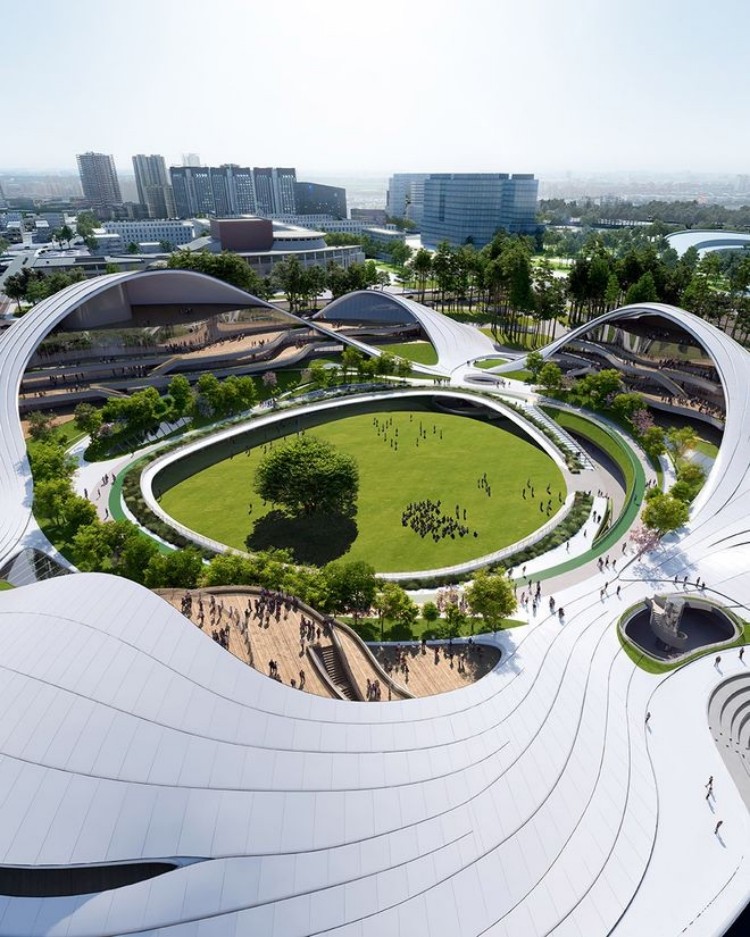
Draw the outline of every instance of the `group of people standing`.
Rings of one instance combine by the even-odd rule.
[[[400,436],[399,426],[394,426],[393,415],[385,419],[374,416],[372,423],[377,435],[395,451],[399,450],[399,444],[404,441]],[[420,419],[415,440],[415,448],[425,444],[430,436],[438,440],[443,440],[443,429],[438,429],[437,425],[433,423],[431,435]],[[409,413],[409,422],[413,424],[413,414]]]
[[[459,505],[455,505],[455,516],[445,513],[442,508],[442,500],[436,502],[429,499],[425,499],[417,502],[410,502],[402,513],[401,522],[404,527],[409,527],[423,538],[430,535],[436,543],[448,537],[455,540],[457,536],[462,538],[472,533],[469,527],[463,522],[467,520],[467,510]],[[474,529],[473,536],[478,538],[478,532]]]
[[[545,490],[546,498],[540,494],[539,505],[540,512],[550,516],[552,512],[553,502],[551,488],[551,483],[548,483]],[[523,500],[536,500],[536,491],[531,479],[529,478],[526,483],[521,492]],[[564,503],[562,493],[558,490],[557,497],[558,504]]]

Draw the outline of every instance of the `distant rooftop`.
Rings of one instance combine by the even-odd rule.
[[[681,256],[689,249],[693,247],[702,253],[709,250],[741,249],[750,247],[750,233],[720,230],[699,230],[691,229],[673,233],[667,236],[668,244]]]

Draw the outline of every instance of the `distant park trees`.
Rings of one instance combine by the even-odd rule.
[[[185,269],[207,274],[261,298],[268,294],[268,286],[248,264],[244,259],[237,254],[226,250],[219,253],[214,253],[205,250],[199,251],[179,250],[169,256],[167,267],[171,269]]]

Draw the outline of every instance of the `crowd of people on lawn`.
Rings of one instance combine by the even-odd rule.
[[[430,499],[424,499],[419,501],[408,503],[401,516],[402,526],[409,527],[422,538],[431,536],[435,543],[448,537],[452,539],[468,536],[473,531],[464,523],[467,519],[467,509],[455,504],[455,515],[444,513],[441,499],[435,502]],[[478,532],[474,529],[473,536],[478,538]]]

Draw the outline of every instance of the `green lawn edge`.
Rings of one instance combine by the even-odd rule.
[[[571,414],[558,408],[545,406],[544,410],[564,428],[570,428],[556,419],[558,412],[576,418],[572,423],[575,431],[603,449],[621,468],[626,479],[631,478],[632,482],[629,494],[626,486],[626,502],[617,519],[605,533],[597,538],[587,552],[534,575],[537,580],[546,580],[571,571],[584,565],[591,560],[611,549],[629,528],[638,514],[645,489],[645,473],[641,464],[634,452],[612,431],[596,422],[592,418],[578,414]],[[625,472],[623,464],[626,460],[629,466],[629,473]]]

